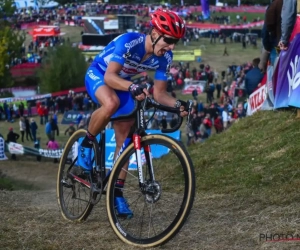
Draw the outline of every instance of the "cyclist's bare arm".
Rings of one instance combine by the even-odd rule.
[[[121,64],[112,61],[112,62],[109,63],[106,71],[104,77],[105,84],[112,88],[117,90],[128,91],[129,86],[133,83],[132,82],[124,79],[119,76],[120,71],[121,71],[123,66]]]
[[[176,99],[169,95],[166,90],[167,90],[167,83],[166,81],[158,80],[154,80],[153,95],[154,98],[157,102],[167,106],[174,107],[175,103],[176,103]]]
[[[158,80],[154,80],[153,96],[156,101],[161,104],[164,105],[172,107],[176,106],[175,105],[177,100],[168,94],[166,90],[167,88],[167,83],[166,81]],[[185,112],[181,112],[181,116],[187,116],[188,114],[188,112],[184,111]],[[184,108],[183,106],[179,108],[183,111],[185,107]]]

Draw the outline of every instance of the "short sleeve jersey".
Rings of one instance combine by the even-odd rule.
[[[167,80],[170,67],[171,63],[172,63],[173,55],[171,51],[166,51],[164,55],[159,57],[154,54],[142,62],[143,57],[146,53],[145,49],[145,45],[146,35],[132,32],[123,34],[117,37],[109,43],[99,55],[97,55],[91,65],[91,66],[95,67],[104,75],[108,65],[111,62],[116,62],[122,65],[123,67],[119,74],[121,78],[128,79],[143,72],[148,71],[155,71],[154,79],[166,81]]]

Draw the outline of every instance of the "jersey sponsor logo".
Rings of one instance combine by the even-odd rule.
[[[150,62],[152,66],[154,66],[160,62],[158,61],[156,61],[153,57],[153,60],[152,58]]]
[[[127,68],[123,67],[122,70],[124,73],[129,74],[137,74],[138,72],[138,70],[133,68]]]
[[[131,41],[132,42],[126,43],[125,42],[125,47],[129,50],[140,43],[142,43],[144,39],[142,36],[138,38]]]
[[[122,60],[122,57],[118,55],[114,54],[113,54],[111,58]],[[124,55],[123,57],[125,58]]]
[[[132,57],[132,59],[135,59],[140,61],[141,59],[141,58],[136,52]]]
[[[96,76],[93,72],[92,70],[89,70],[87,73],[90,78],[95,81],[98,80],[100,80],[100,77]]]
[[[159,62],[154,60],[152,63],[151,61],[151,63],[153,67],[157,65]]]
[[[171,54],[169,53],[165,53],[164,56],[167,60],[168,64],[171,64],[173,59],[172,58]]]
[[[123,58],[125,58],[125,59],[130,57],[131,55],[129,51],[127,53],[123,54]]]
[[[126,65],[136,68],[138,71],[141,70],[153,70],[158,68],[160,66],[158,65],[154,65],[156,66],[151,65],[147,66],[148,65],[139,64],[133,61],[127,60],[126,61],[124,65],[126,68]]]

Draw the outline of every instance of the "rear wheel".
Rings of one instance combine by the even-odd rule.
[[[174,237],[183,225],[189,214],[193,203],[195,191],[195,182],[194,169],[190,157],[182,144],[170,137],[163,135],[149,135],[142,138],[142,149],[150,145],[151,151],[151,157],[153,164],[154,179],[150,177],[149,170],[150,169],[146,162],[148,156],[146,150],[142,150],[143,172],[142,174],[144,182],[143,186],[139,186],[138,171],[130,168],[135,161],[135,150],[133,144],[128,146],[117,161],[112,171],[106,195],[108,217],[114,231],[118,236],[122,240],[128,244],[141,247],[154,247],[162,245]],[[123,195],[129,205],[130,210],[133,212],[133,217],[129,219],[117,215],[114,192],[115,184],[119,175],[124,170],[127,175],[125,185],[123,189]],[[129,161],[129,170],[123,167]]]
[[[81,129],[76,131],[69,139],[64,149],[59,165],[57,180],[57,198],[61,213],[64,218],[71,221],[83,221],[88,217],[92,210],[97,194],[91,192],[91,180],[93,173],[84,172],[77,164],[77,150],[79,144],[86,134],[85,130]],[[93,147],[93,155],[92,164],[94,165],[100,162],[99,159],[99,145],[95,139]]]

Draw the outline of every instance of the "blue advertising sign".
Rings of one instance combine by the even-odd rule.
[[[66,111],[63,116],[61,123],[62,124],[72,124],[70,123],[76,124],[77,119],[79,115],[81,115],[84,117],[81,119],[85,120],[89,116],[92,114],[92,111],[76,111],[70,110],[72,111]]]
[[[300,65],[299,61],[300,47],[300,34],[298,34],[289,45],[289,49],[286,51],[281,51],[278,66],[277,64],[278,70],[278,75],[276,81],[275,103],[274,106],[276,108],[283,108],[287,107],[292,106],[299,108],[300,106],[299,96],[300,92]]]
[[[111,167],[113,162],[116,144],[115,138],[115,134],[113,129],[107,129],[106,132],[106,144],[105,151],[106,151],[105,158],[105,162],[106,168],[110,168]],[[169,149],[165,147],[159,145],[153,146],[155,145],[151,146],[151,151],[153,158],[159,158],[166,154],[168,154]],[[132,155],[130,159],[129,165],[129,169],[137,169],[135,155]],[[177,131],[172,133],[168,133],[168,136],[172,137],[175,139],[180,140],[180,131]],[[145,131],[149,134],[161,134],[163,133],[159,130],[147,130]],[[144,162],[144,153],[142,149],[142,159]],[[98,134],[98,140],[99,138],[100,134],[99,136]]]

